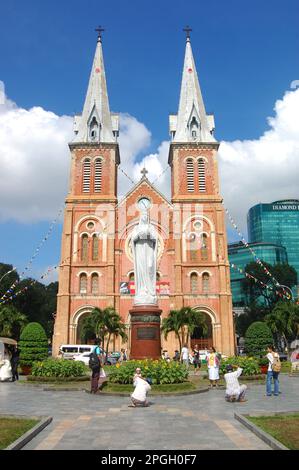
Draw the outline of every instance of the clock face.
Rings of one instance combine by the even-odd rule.
[[[149,199],[145,197],[141,197],[143,198],[139,199],[138,204],[139,209],[143,210],[147,210],[149,209],[151,204]]]

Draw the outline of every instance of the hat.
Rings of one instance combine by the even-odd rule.
[[[229,365],[226,365],[226,371],[229,372],[233,371],[233,366],[231,364],[227,364]]]

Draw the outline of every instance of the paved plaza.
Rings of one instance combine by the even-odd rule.
[[[224,402],[224,390],[216,390],[194,395],[171,397],[150,397],[151,406],[147,408],[128,408],[129,398],[100,395],[91,395],[82,391],[45,391],[38,387],[9,383],[0,383],[0,413],[9,413],[23,415],[41,415],[54,417],[52,423],[26,445],[23,449],[96,449],[121,450],[146,449],[150,450],[219,449],[270,449],[266,444],[248,430],[234,418],[234,412],[243,413],[285,411],[298,411],[298,393],[299,379],[281,375],[280,381],[282,392],[279,397],[266,397],[264,385],[249,385],[248,394],[248,402],[242,404]]]

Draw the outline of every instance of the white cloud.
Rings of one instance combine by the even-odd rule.
[[[270,202],[281,199],[299,198],[299,90],[287,92],[282,99],[275,102],[275,116],[267,119],[270,128],[259,139],[229,142],[222,142],[219,149],[221,192],[224,197],[224,203],[245,234],[246,232],[246,216],[250,207],[260,202]]]
[[[40,107],[34,107],[28,110],[19,107],[10,100],[5,99],[4,104],[0,105],[0,160],[1,164],[0,181],[0,221],[12,219],[21,222],[28,222],[46,220],[55,216],[65,197],[68,183],[69,163],[70,158],[67,144],[72,135],[72,118],[67,116],[59,116]]]
[[[0,159],[1,163],[0,182],[0,221],[11,219],[21,222],[30,222],[50,219],[55,216],[64,200],[68,186],[70,156],[67,143],[72,139],[72,118],[68,116],[60,116],[35,106],[27,111],[6,98],[4,104],[0,104]],[[275,103],[275,116],[268,119],[269,129],[259,139],[229,142],[221,142],[219,153],[221,192],[225,199],[225,204],[241,227],[246,233],[246,215],[249,208],[259,202],[269,202],[283,198],[298,198],[299,164],[299,89],[286,93],[284,97]],[[128,114],[122,113],[120,117],[120,134],[119,141],[121,157],[121,168],[129,177],[119,171],[119,196],[123,195],[132,188],[133,184],[128,178],[136,182],[140,179],[140,172],[144,165],[149,172],[147,176],[161,192],[170,198],[170,171],[167,167],[169,142],[163,141],[155,152],[140,158],[140,154],[145,154],[151,143],[151,134],[144,124]]]

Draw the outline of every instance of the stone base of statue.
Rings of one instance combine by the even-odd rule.
[[[160,321],[160,316],[162,311],[157,305],[134,305],[132,309],[129,311],[131,316],[131,338],[130,359],[161,359],[161,344]]]

